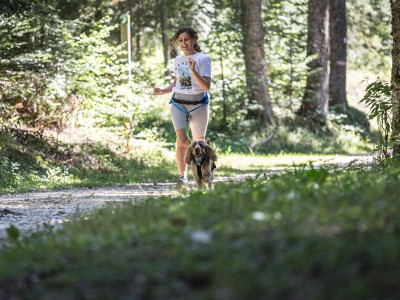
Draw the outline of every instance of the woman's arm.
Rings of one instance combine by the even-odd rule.
[[[207,77],[203,77],[198,74],[195,69],[196,62],[194,60],[190,59],[189,61],[190,67],[190,72],[192,76],[199,86],[199,87],[205,91],[207,91],[210,89],[211,83],[211,78]]]
[[[167,87],[163,89],[156,87],[154,89],[153,94],[156,95],[161,95],[166,94],[172,92],[173,87],[175,87],[177,78],[175,76],[174,81],[173,83],[172,83]]]

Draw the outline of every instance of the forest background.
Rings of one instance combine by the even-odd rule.
[[[132,137],[164,142],[171,148],[174,144],[174,133],[169,119],[167,98],[155,99],[151,96],[153,86],[167,85],[172,80],[171,67],[173,55],[167,47],[168,40],[181,25],[191,25],[200,32],[200,43],[213,62],[213,86],[210,93],[212,99],[210,127],[208,135],[221,151],[272,153],[289,152],[352,153],[369,151],[376,138],[371,132],[363,107],[358,102],[363,98],[367,84],[376,80],[389,81],[391,66],[390,4],[385,1],[347,1],[347,98],[348,106],[330,104],[327,126],[318,129],[296,117],[305,93],[308,70],[307,64],[313,59],[307,56],[307,1],[263,1],[261,14],[266,35],[263,43],[268,69],[269,90],[273,112],[278,121],[273,130],[266,129],[260,116],[261,106],[247,94],[246,79],[244,25],[239,21],[242,9],[240,1],[58,1],[25,3],[21,1],[12,2],[17,10],[4,9],[0,26],[1,32],[1,125],[3,129],[12,128],[27,129],[42,133],[49,131],[61,133],[67,129],[97,126],[116,133],[125,143],[125,151],[133,147]],[[127,12],[131,15],[132,24],[132,82],[128,83],[126,64],[123,54],[124,48],[120,46],[119,17]],[[272,133],[273,137],[264,142]]]

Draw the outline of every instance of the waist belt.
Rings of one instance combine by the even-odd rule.
[[[174,96],[176,94],[173,94],[171,99],[169,103],[176,107],[176,108],[182,112],[187,115],[187,119],[191,112],[192,112],[209,103],[208,93],[205,93],[205,94],[201,100],[195,101],[189,101],[176,99]],[[193,109],[188,111],[187,109],[178,105],[179,104],[197,105],[201,104],[201,105]]]
[[[203,97],[201,100],[195,101],[189,101],[176,99],[175,97],[172,97],[172,100],[174,103],[188,105],[196,105],[205,103],[208,100],[207,97]]]

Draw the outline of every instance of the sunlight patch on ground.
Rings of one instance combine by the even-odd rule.
[[[288,155],[266,156],[256,156],[233,154],[227,155],[221,155],[218,161],[218,166],[222,168],[233,168],[242,170],[247,169],[274,168],[286,168],[294,165],[298,165],[309,164],[310,162],[317,163],[328,163],[333,160],[340,159],[341,155]],[[354,156],[354,160],[358,158],[358,156]],[[348,156],[342,156],[345,157],[350,157]]]

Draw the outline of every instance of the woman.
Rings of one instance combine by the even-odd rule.
[[[187,167],[184,158],[189,142],[185,129],[187,119],[188,118],[192,134],[193,140],[204,139],[206,134],[209,116],[209,112],[207,92],[210,88],[211,82],[211,61],[209,57],[201,52],[201,49],[198,43],[198,33],[192,28],[187,26],[179,29],[170,41],[170,45],[174,47],[177,43],[183,54],[175,57],[174,66],[174,70],[175,78],[173,83],[164,89],[158,88],[154,88],[154,95],[161,95],[173,92],[173,102],[171,106],[171,116],[176,135],[176,159],[179,173],[178,186],[187,183]]]

